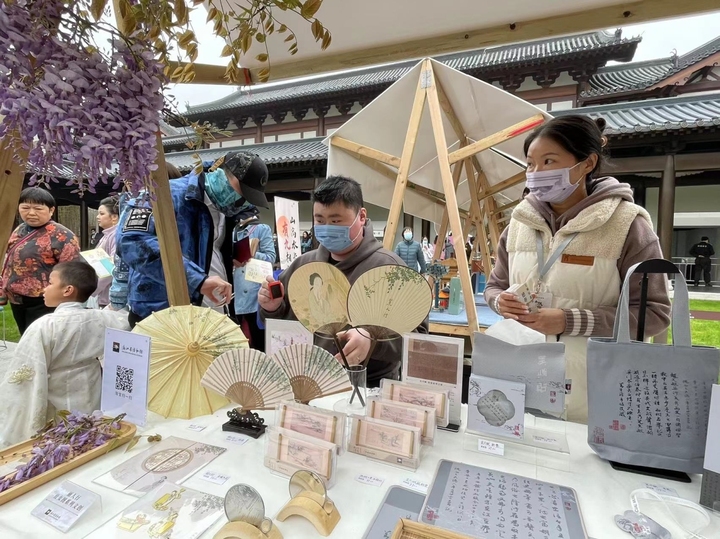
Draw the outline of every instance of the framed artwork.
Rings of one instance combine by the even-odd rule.
[[[422,443],[428,445],[432,445],[434,438],[436,425],[435,420],[436,412],[434,408],[423,407],[410,404],[384,400],[375,397],[368,399],[368,410],[367,415],[373,418],[396,423],[413,426],[421,428]]]
[[[464,339],[414,333],[405,333],[403,337],[403,349],[402,380],[414,384],[448,391],[449,407],[449,423],[459,426],[461,422],[462,379],[464,360]]]
[[[338,415],[318,410],[310,406],[297,404],[284,403],[278,406],[279,420],[278,426],[290,430],[329,442],[337,443],[342,425]]]
[[[300,322],[293,320],[265,319],[266,333],[266,355],[271,356],[281,349],[296,344],[313,344],[313,335]]]
[[[278,442],[278,460],[288,463],[298,468],[314,471],[324,477],[330,476],[330,464],[332,456],[331,452],[326,449],[313,444],[296,437],[279,434]]]
[[[366,420],[361,420],[358,431],[356,443],[363,446],[381,451],[398,455],[405,457],[412,457],[415,439],[412,431],[395,426],[388,422],[373,422]]]
[[[401,402],[425,407],[434,408],[436,411],[436,422],[439,427],[443,427],[448,424],[449,406],[448,393],[440,389],[425,388],[418,385],[412,385],[408,383],[385,379],[381,380],[382,399]]]

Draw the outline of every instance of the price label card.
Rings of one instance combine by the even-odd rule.
[[[49,524],[65,534],[95,502],[99,500],[100,496],[69,481],[65,481],[48,495],[40,504],[31,511],[32,515]]]
[[[188,429],[196,432],[200,432],[204,430],[207,427],[203,425],[192,424],[188,426]]]
[[[645,488],[652,490],[661,495],[671,496],[678,497],[678,494],[676,490],[672,488],[659,485],[655,484],[645,483]]]
[[[207,471],[202,474],[201,479],[217,484],[222,485],[230,479],[230,476],[211,471]]]
[[[421,493],[426,493],[429,487],[429,483],[410,478],[405,478],[402,483],[402,486]]]
[[[253,258],[248,261],[245,267],[245,280],[261,284],[267,281],[266,280],[267,276],[273,276],[273,268],[270,262],[258,260]]]
[[[499,456],[504,456],[504,444],[502,443],[479,439],[478,442],[478,451]]]
[[[365,474],[361,474],[356,477],[356,480],[364,484],[367,484],[373,486],[379,487],[384,483],[384,479],[369,475]]]
[[[229,433],[226,437],[226,441],[242,446],[250,440],[250,438],[242,435],[230,434]]]

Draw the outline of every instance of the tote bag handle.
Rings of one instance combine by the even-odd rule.
[[[673,346],[692,347],[690,325],[689,298],[686,280],[682,272],[676,271],[674,297],[671,310]],[[625,278],[617,308],[613,334],[613,338],[618,342],[631,343],[630,335],[629,292],[632,276],[643,263],[639,263],[629,269]],[[639,273],[643,273],[642,268]]]

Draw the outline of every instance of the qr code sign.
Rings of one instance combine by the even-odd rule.
[[[133,387],[133,383],[134,371],[132,368],[128,368],[118,365],[116,371],[115,389],[129,393],[132,393]]]

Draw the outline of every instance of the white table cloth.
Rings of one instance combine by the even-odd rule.
[[[329,496],[336,504],[342,517],[330,538],[361,539],[388,489],[409,477],[431,483],[439,459],[448,459],[534,478],[574,488],[577,492],[588,535],[596,539],[628,539],[632,537],[615,527],[613,516],[630,508],[629,495],[632,490],[644,487],[646,483],[672,488],[683,498],[698,502],[701,476],[693,476],[692,483],[686,484],[615,471],[591,451],[586,442],[587,430],[585,425],[567,424],[567,433],[570,449],[568,472],[463,449],[471,443],[464,434],[438,431],[434,448],[426,448],[421,465],[416,472],[374,462],[356,454],[346,453],[339,458],[336,485],[329,490]],[[150,446],[145,438],[127,454],[123,446],[0,507],[0,539],[40,539],[81,538],[128,507],[137,498],[94,484],[92,480]],[[260,492],[265,502],[267,516],[274,517],[289,498],[287,478],[274,475],[263,465],[265,435],[257,440],[251,439],[242,446],[227,441],[221,426],[226,420],[226,409],[212,415],[189,420],[165,419],[150,412],[148,426],[138,429],[138,433],[180,437],[226,447],[227,451],[185,482],[185,486],[222,497],[233,484],[248,483]],[[30,515],[31,510],[63,480],[69,480],[102,496],[102,511],[98,508],[86,515],[65,535]],[[319,537],[313,526],[299,516],[276,524],[286,539]],[[232,476],[225,484],[219,485],[200,479],[204,471],[214,471]],[[712,526],[703,534],[706,539],[720,539],[720,517],[714,514]],[[380,487],[360,483],[355,479],[362,472],[385,480]],[[201,538],[210,538],[227,521],[224,517]],[[274,412],[262,412],[268,424],[273,424]],[[329,408],[336,399],[332,396],[319,404]],[[200,433],[188,428],[191,424],[207,426]]]

